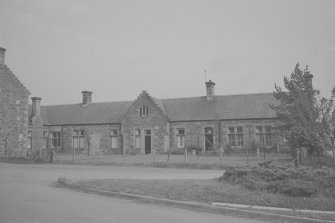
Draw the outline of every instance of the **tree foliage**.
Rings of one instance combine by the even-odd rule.
[[[318,131],[320,136],[320,140],[324,148],[333,150],[332,151],[334,165],[335,163],[335,86],[334,86],[331,93],[331,97],[329,99],[323,98],[322,97],[318,104],[319,110],[319,122]]]
[[[321,142],[320,144],[319,130],[318,130],[320,119],[319,109],[320,95],[320,91],[314,88],[312,82],[313,75],[310,72],[307,65],[305,69],[301,70],[298,63],[289,77],[284,77],[284,86],[286,90],[282,90],[282,88],[276,85],[273,93],[278,103],[271,106],[277,113],[280,123],[279,128],[289,139],[289,141],[292,147],[309,147],[310,152],[321,153],[323,149]]]

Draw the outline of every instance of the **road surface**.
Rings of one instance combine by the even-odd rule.
[[[140,203],[134,201],[102,196],[75,191],[64,188],[58,187],[57,181],[58,177],[64,177],[76,179],[91,178],[99,178],[103,179],[114,178],[153,179],[173,179],[212,178],[220,175],[222,171],[190,170],[181,170],[154,168],[120,167],[94,166],[31,164],[10,164],[0,163],[0,223],[7,223],[77,222],[90,223],[99,222],[120,222],[125,223],[129,222],[164,223],[193,222],[191,223],[228,222],[259,222],[259,220],[247,219],[203,212],[198,212],[169,206]]]

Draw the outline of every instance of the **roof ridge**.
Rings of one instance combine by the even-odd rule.
[[[233,96],[237,96],[254,95],[260,95],[269,94],[273,94],[273,92],[262,92],[258,93],[248,93],[232,94],[218,95],[214,95],[214,97],[218,97]],[[183,99],[200,98],[204,98],[207,96],[192,96],[188,97],[183,97],[167,98],[162,98],[161,100],[179,99]]]
[[[94,104],[101,104],[116,103],[127,103],[125,102],[129,103],[134,102],[130,100],[128,101],[116,101],[100,102],[94,102],[89,104],[89,105]],[[61,104],[47,105],[43,105],[44,107],[53,106],[60,106],[75,105],[82,105],[82,103],[70,103],[66,104]]]
[[[158,99],[154,97],[153,97],[148,94],[151,99],[155,105],[159,108],[165,117],[166,115],[167,119],[169,117],[167,116],[163,101],[163,99]],[[156,100],[159,101],[161,101],[161,103],[163,107],[162,109],[161,107],[156,101]]]
[[[196,96],[184,97],[166,98],[157,98],[152,96],[148,93],[146,92],[149,96],[150,97],[157,100],[161,100],[162,104],[164,106],[164,110],[165,108],[164,100],[187,99],[204,98],[207,96]],[[216,95],[213,97],[219,97],[232,96],[236,96],[255,95],[259,95],[270,94],[274,94],[271,92],[263,92],[259,93],[248,93],[234,94],[220,95]],[[116,103],[127,103],[125,102],[131,103],[137,100],[142,93],[141,94],[137,96],[135,100],[114,101],[96,102],[92,102],[89,104],[97,104]],[[61,104],[43,105],[44,106],[58,106],[75,105],[79,105],[83,103],[69,103],[67,104]],[[155,101],[154,102],[157,104]]]

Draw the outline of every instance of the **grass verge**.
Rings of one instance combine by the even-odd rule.
[[[247,190],[239,185],[235,185],[225,182],[218,182],[218,180],[141,180],[119,179],[113,179],[111,180],[84,180],[73,182],[66,181],[68,183],[78,185],[84,188],[123,193],[128,193],[140,195],[145,195],[154,197],[165,198],[173,200],[190,201],[202,202],[211,204],[213,202],[232,203],[265,206],[279,207],[297,209],[304,209],[335,211],[335,200],[325,197],[310,197],[306,198],[302,197],[292,197],[280,194],[275,194],[264,192]],[[269,213],[284,214],[289,214],[293,216],[297,216],[315,218],[327,220],[335,220],[335,215],[327,214],[323,214],[277,211],[264,211]]]

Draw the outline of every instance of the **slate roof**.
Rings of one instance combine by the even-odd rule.
[[[206,96],[198,97],[163,99],[152,98],[155,102],[163,111],[167,116],[170,121],[184,121],[223,120],[249,119],[276,118],[276,113],[270,109],[269,104],[275,104],[276,102],[272,93],[262,93],[258,94],[229,95],[221,96],[215,96],[213,100],[207,101]],[[41,114],[45,125],[65,125],[88,124],[120,123],[123,116],[134,101],[124,101],[120,102],[91,103],[87,107],[80,104],[56,105],[48,106],[41,106]]]
[[[122,115],[126,112],[133,102],[131,101],[125,101],[123,102],[114,102],[94,103],[84,106],[81,104],[54,105],[50,106],[41,106],[41,115],[45,123],[49,123],[46,125],[61,125],[94,124],[117,123],[121,122]],[[42,111],[45,110],[45,112]]]
[[[167,115],[163,102],[163,100],[162,99],[158,99],[153,97],[152,98],[154,101],[163,112],[166,116]]]
[[[225,120],[234,119],[247,119],[270,118],[276,118],[276,113],[270,109],[269,104],[275,104],[276,101],[272,93],[263,93],[261,94],[228,95],[224,96],[214,96],[214,100],[207,100],[206,96],[201,97],[166,99],[163,100],[166,112],[170,121],[182,121],[187,120],[187,121],[223,119]]]

